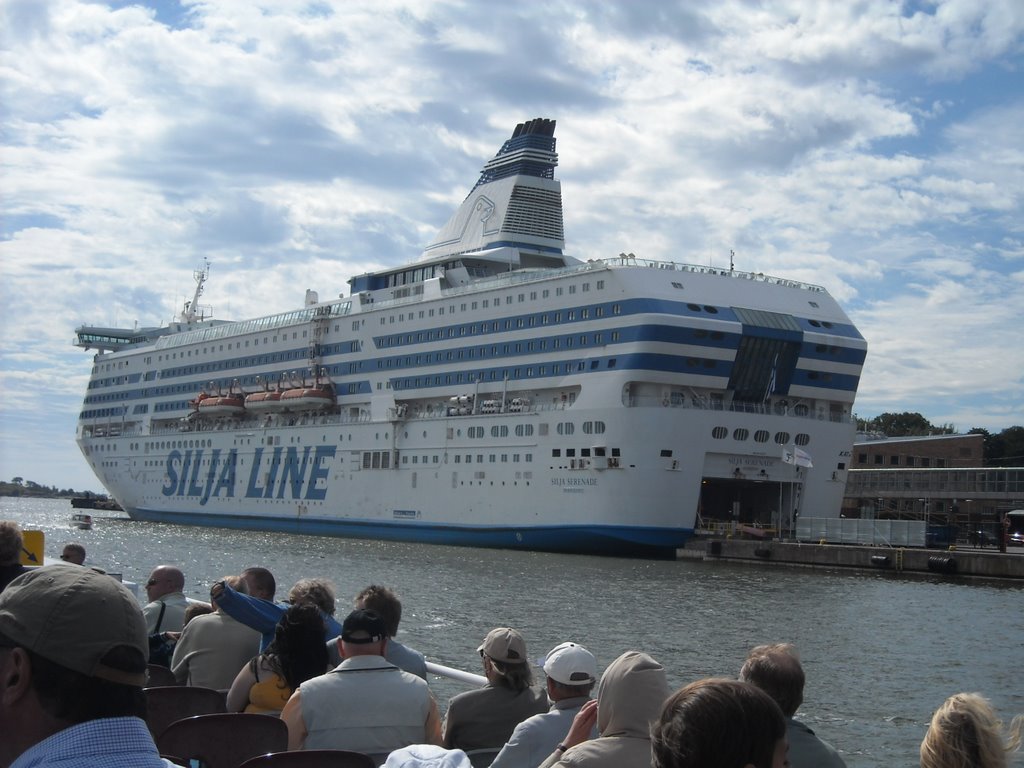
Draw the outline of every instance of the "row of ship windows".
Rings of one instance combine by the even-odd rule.
[[[144,445],[146,451],[159,450],[203,448],[212,447],[212,439],[200,438],[149,442]],[[581,431],[585,434],[603,434],[606,430],[605,421],[589,421],[582,422]],[[531,437],[534,433],[534,424],[516,424],[512,432],[517,437]],[[489,431],[491,438],[507,438],[511,434],[508,425],[492,425]],[[558,422],[555,427],[558,435],[573,435],[577,426],[572,422]],[[485,428],[481,426],[467,428],[466,435],[473,440],[485,437]],[[267,436],[266,441],[267,446],[280,445],[280,436]],[[141,443],[130,443],[130,451],[138,451],[143,447]],[[298,436],[293,436],[289,442],[300,444],[302,439]],[[456,437],[462,437],[462,429],[457,429],[453,431]],[[345,442],[345,435],[341,434],[338,439],[339,444]],[[375,439],[381,440],[381,433],[375,433]],[[383,439],[390,439],[390,433],[384,433]],[[403,438],[408,439],[409,433],[405,430]],[[547,427],[545,423],[542,433],[547,434]],[[427,439],[427,432],[423,431],[423,437]],[[348,440],[352,441],[352,435],[348,434]],[[449,440],[453,436],[450,429]],[[322,439],[326,442],[326,436]]]
[[[499,307],[503,304],[501,296],[496,298],[460,303],[459,308],[460,312],[475,311],[481,308]],[[520,293],[515,297],[511,294],[504,296],[504,305],[511,305],[515,301],[522,303],[526,302],[528,296],[530,301],[535,301],[539,298],[537,290],[528,292]],[[417,312],[398,313],[397,322],[417,319]],[[380,317],[380,325],[393,324],[397,321],[395,315],[389,315]],[[435,317],[435,309],[418,310],[418,318]],[[543,289],[540,293],[540,298],[545,299],[549,298],[551,294],[550,289]],[[555,296],[562,296],[566,291],[566,287],[555,287]],[[584,282],[580,287],[583,293],[590,291],[590,282]],[[605,287],[605,280],[597,280],[596,289],[602,291]],[[567,289],[569,295],[576,294],[577,285],[569,285]],[[448,307],[448,314],[455,314],[457,307],[453,304]],[[437,315],[442,317],[445,313],[445,307],[436,308]]]
[[[597,457],[605,457],[609,455],[614,458],[621,458],[621,450],[615,446],[609,450],[603,447],[588,448],[579,448],[579,457],[588,458],[593,455]],[[567,458],[576,457],[577,453],[575,448],[566,448],[563,455]],[[563,454],[563,449],[553,448],[551,454],[553,458],[560,458]]]
[[[521,329],[597,318],[606,317],[606,305],[596,305],[592,307],[585,307],[561,311],[540,313],[523,317],[511,318],[420,331],[415,334],[399,334],[381,337],[377,340],[378,346],[383,348],[405,344],[434,341],[455,337]],[[613,303],[610,307],[613,316],[621,314],[621,305]]]
[[[475,457],[477,463],[532,463],[533,459],[532,453],[521,454],[513,453],[510,460],[510,454],[489,454],[485,462],[485,456],[478,453]],[[412,455],[402,454],[402,464],[410,464],[415,465],[421,463],[425,465],[442,463],[442,457],[435,455],[431,456],[423,455]],[[469,464],[474,463],[474,454],[453,454],[452,462],[456,464],[464,463]],[[378,468],[377,466],[366,466],[367,454],[363,454],[364,468]],[[384,454],[383,458],[387,460],[387,452],[379,452]],[[443,457],[446,464],[448,459],[447,455]],[[380,468],[389,468],[385,465]]]
[[[475,454],[475,463],[533,463],[533,453],[503,453],[501,454]],[[363,451],[361,455],[361,468],[366,469],[387,469],[391,467],[392,456],[391,451]],[[449,455],[402,454],[401,463],[407,465],[436,465],[449,462]],[[451,461],[456,464],[474,464],[474,454],[453,454]],[[157,468],[165,466],[163,459],[146,460],[143,466]],[[209,459],[198,462],[198,466],[209,465]],[[286,459],[280,462],[281,466],[293,463]],[[239,466],[246,466],[243,458],[239,462]],[[344,458],[338,458],[339,463],[344,463]],[[584,449],[585,455],[589,455],[589,449]],[[573,448],[566,455],[571,455]]]
[[[745,428],[735,428],[732,433],[733,440],[740,442],[748,440],[751,432]],[[771,438],[771,433],[766,430],[756,430],[753,434],[754,441],[758,443],[768,443]],[[712,438],[720,440],[729,438],[729,429],[723,426],[718,426],[712,429]],[[790,442],[791,436],[788,432],[781,431],[775,433],[773,442],[778,445],[786,445]],[[798,433],[793,439],[796,446],[806,446],[810,441],[810,435],[803,433]]]
[[[486,381],[519,380],[525,378],[545,377],[549,375],[549,366],[543,365],[534,368],[494,369],[433,376],[413,377],[386,382],[389,389],[403,390],[442,385],[461,384],[470,384]],[[576,363],[555,364],[550,367],[550,375],[558,375],[561,369],[566,374],[588,370],[586,360]],[[604,361],[607,369],[615,369],[617,362],[617,358],[608,358]],[[602,360],[590,360],[589,370],[598,370]],[[350,394],[356,393],[356,383],[350,386]],[[378,381],[377,388],[382,390],[383,384]]]
[[[549,340],[541,339],[532,341],[477,347],[468,347],[440,352],[418,354],[377,360],[377,369],[399,368],[469,359],[480,359],[495,358],[517,354],[548,351]],[[601,331],[589,335],[557,337],[550,340],[551,350],[567,349],[571,349],[576,346],[601,345],[605,344],[605,335]],[[362,361],[349,363],[349,373],[355,373],[362,369]],[[609,335],[611,343],[619,342],[621,336],[619,331],[612,331]]]
[[[606,430],[606,423],[599,421],[586,421],[582,423],[581,429],[584,434],[603,434]],[[575,433],[576,425],[572,422],[558,422],[555,427],[557,434],[567,436]],[[510,432],[507,425],[495,425],[490,428],[490,437],[495,438],[509,437]],[[533,435],[534,429],[532,424],[520,424],[515,426],[515,437],[528,437]],[[481,425],[467,428],[467,437],[474,439],[480,439],[485,437],[486,431]],[[455,431],[457,436],[461,436],[463,430],[459,429]],[[543,434],[547,432],[546,425],[544,425]],[[408,433],[404,434],[408,438]]]

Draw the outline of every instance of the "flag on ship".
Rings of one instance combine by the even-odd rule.
[[[777,365],[779,356],[777,352],[774,357],[770,374],[764,397],[766,403],[775,389],[777,381]]]
[[[785,463],[803,467],[811,468],[813,465],[811,457],[808,453],[797,447],[792,448],[794,449],[783,448],[782,461]]]

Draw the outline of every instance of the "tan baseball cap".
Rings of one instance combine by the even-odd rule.
[[[493,660],[509,664],[527,663],[526,647],[525,640],[517,630],[506,627],[500,627],[491,630],[477,650],[482,654],[487,656]]]
[[[146,672],[127,672],[104,665],[101,660],[109,651],[122,646],[137,648],[143,659],[148,658],[148,640],[146,623],[138,602],[129,590],[111,576],[87,569],[62,565],[35,568],[12,581],[0,595],[0,635],[54,663],[84,675],[126,685],[145,686]]]

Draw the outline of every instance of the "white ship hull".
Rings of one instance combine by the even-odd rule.
[[[852,404],[866,348],[863,339],[824,289],[758,275],[619,257],[585,264],[557,255],[540,236],[511,250],[500,232],[475,232],[459,212],[421,263],[353,280],[353,297],[320,304],[313,296],[303,310],[254,321],[222,324],[186,317],[183,323],[128,339],[111,329],[79,328],[78,345],[99,347],[77,435],[83,452],[110,494],[135,519],[344,536],[576,552],[667,554],[686,543],[699,517],[780,526],[797,516],[838,517],[853,438]],[[188,405],[205,383],[242,389],[287,376],[306,363],[306,374],[331,381],[334,402],[313,413],[244,409],[238,414],[209,416]],[[557,181],[516,176],[483,184],[462,208],[515,206],[516,190],[531,183],[546,194]],[[813,468],[782,461],[787,445],[814,456]]]

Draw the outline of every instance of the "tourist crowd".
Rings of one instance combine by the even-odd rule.
[[[443,714],[429,687],[425,657],[396,640],[403,606],[393,590],[374,584],[356,594],[351,608],[339,624],[333,587],[322,579],[302,579],[289,589],[287,601],[275,602],[276,580],[267,568],[252,567],[211,584],[209,604],[185,597],[182,569],[168,564],[156,567],[147,581],[145,606],[114,578],[84,565],[84,549],[61,565],[26,568],[17,565],[22,539],[16,523],[0,522],[0,768],[36,768],[71,765],[104,768],[163,768],[177,764],[159,753],[146,723],[146,689],[153,664],[165,664],[179,684],[222,691],[226,710],[277,717],[287,726],[287,750],[343,749],[363,753],[387,768],[426,766],[471,768],[647,768],[843,768],[840,753],[794,717],[803,702],[805,675],[795,647],[785,643],[751,648],[735,679],[707,678],[671,692],[664,668],[646,652],[626,650],[600,673],[596,657],[571,639],[555,646],[537,663],[545,680],[537,686],[523,634],[510,627],[494,627],[477,647],[485,685],[452,697]],[[1009,755],[1020,747],[1024,718],[1016,717],[1005,729],[984,697],[962,692],[949,698],[934,715],[920,748],[921,768],[1006,768]]]

